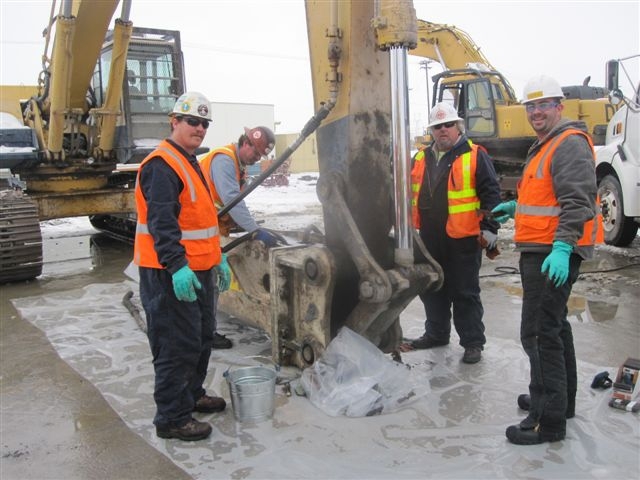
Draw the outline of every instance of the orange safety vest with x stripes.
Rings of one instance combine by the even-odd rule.
[[[480,202],[476,192],[476,174],[478,146],[469,141],[471,151],[463,153],[454,160],[449,173],[448,186],[448,217],[446,227],[446,232],[450,238],[461,238],[480,235],[480,218],[477,212],[480,207]],[[426,169],[426,163],[424,149],[416,154],[411,176],[412,199],[411,200],[413,224],[415,228],[420,229],[420,216],[418,206],[418,199]]]
[[[222,209],[224,205],[222,200],[215,187],[215,185],[211,177],[211,165],[216,155],[221,154],[229,156],[234,162],[237,180],[241,191],[245,183],[245,170],[240,168],[239,160],[237,154],[237,146],[233,144],[215,149],[210,152],[200,160],[200,165],[206,180],[212,193],[215,205],[218,210]],[[231,230],[236,224],[229,213],[218,219],[219,222],[220,234],[224,236],[228,236]]]
[[[137,211],[137,222],[134,249],[134,261],[138,266],[162,269],[167,268],[160,264],[154,245],[154,240],[148,229],[147,221],[148,211],[147,203],[140,186],[140,175],[147,162],[151,159],[160,156],[173,169],[181,180],[184,186],[179,196],[179,200],[181,207],[178,217],[178,222],[181,232],[181,243],[185,249],[185,255],[190,268],[197,271],[207,270],[220,263],[221,259],[217,214],[211,195],[205,184],[186,158],[173,146],[165,140],[159,144],[158,148],[149,155],[141,162],[135,189],[135,196]]]
[[[553,188],[553,179],[551,173],[551,162],[555,151],[562,141],[570,135],[581,135],[587,140],[593,152],[593,144],[590,137],[583,131],[575,129],[568,129],[543,145],[526,166],[518,186],[518,197],[515,215],[515,232],[514,239],[516,243],[539,244],[552,244],[559,221],[561,210]],[[582,237],[578,240],[577,245],[582,246],[590,246],[604,241],[604,235],[601,214],[598,209],[596,217],[585,222]],[[599,199],[596,199],[596,205],[599,206]]]

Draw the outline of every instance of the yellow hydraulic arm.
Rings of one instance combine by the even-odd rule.
[[[428,21],[418,20],[418,40],[417,47],[409,52],[412,55],[431,59],[440,63],[445,70],[450,70],[468,68],[470,64],[478,64],[486,66],[490,70],[496,70],[467,33],[451,25],[433,23]]]

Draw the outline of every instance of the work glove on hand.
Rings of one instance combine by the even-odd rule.
[[[548,274],[549,279],[551,280],[556,288],[561,286],[567,281],[569,273],[569,259],[573,249],[571,245],[561,241],[554,241],[551,253],[547,256],[543,262],[541,269],[541,274]]]
[[[510,219],[513,219],[515,215],[516,205],[516,200],[511,200],[509,201],[501,203],[494,208],[490,212],[494,214],[494,219],[501,224],[506,222]]]
[[[262,241],[267,247],[272,247],[277,244],[278,240],[273,234],[268,231],[264,229],[259,229],[254,232],[253,237],[254,240]]]
[[[197,300],[195,289],[201,289],[202,287],[194,272],[190,269],[187,264],[173,274],[172,277],[174,291],[177,299],[181,301],[193,302]]]
[[[485,241],[480,243],[482,245],[486,245],[485,247],[488,252],[495,249],[497,245],[497,241],[498,237],[497,233],[494,233],[488,230],[482,230],[481,235]]]
[[[223,252],[222,257],[220,264],[216,265],[215,268],[217,274],[218,282],[218,287],[220,294],[226,291],[230,288],[231,276],[231,272],[230,267],[227,260],[227,255]]]

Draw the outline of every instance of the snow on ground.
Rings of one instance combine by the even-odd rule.
[[[311,224],[321,227],[321,205],[316,194],[317,172],[290,174],[288,186],[281,186],[271,187],[259,186],[246,197],[245,201],[248,207],[258,222],[264,222],[265,227],[277,230],[295,230],[302,229]],[[90,223],[88,217],[63,218],[41,222],[42,235],[44,239],[51,239],[65,237],[71,235],[90,235],[98,232]]]

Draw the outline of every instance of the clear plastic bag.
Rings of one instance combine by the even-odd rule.
[[[429,391],[429,381],[426,377],[417,378],[414,371],[410,370],[407,366],[394,361],[383,353],[374,344],[344,326],[330,343],[320,359],[302,372],[301,383],[306,395],[314,405],[329,415],[336,416],[360,417],[393,412],[413,402]]]

